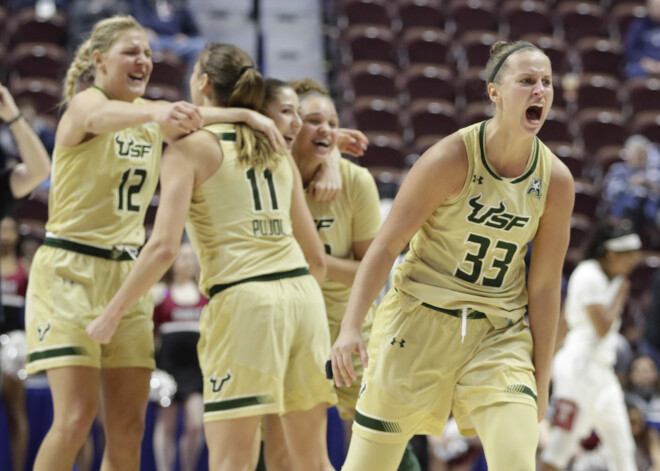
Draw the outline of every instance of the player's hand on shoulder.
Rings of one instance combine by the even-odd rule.
[[[175,130],[184,134],[188,134],[201,128],[203,124],[202,116],[197,106],[185,101],[179,101],[172,103],[162,102],[154,103],[156,110],[154,117],[154,121],[160,125],[165,131],[170,130]]]
[[[282,152],[286,147],[284,138],[272,119],[260,113],[253,110],[245,109],[245,123],[253,129],[266,135],[268,138],[271,145],[276,152]]]
[[[363,340],[359,329],[343,326],[338,337],[331,349],[330,358],[334,380],[337,386],[345,385],[350,387],[353,381],[357,380],[357,375],[353,367],[352,358],[352,354],[359,354],[364,367],[366,367],[368,362],[367,348]]]

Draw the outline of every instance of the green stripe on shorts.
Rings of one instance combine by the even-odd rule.
[[[80,347],[74,346],[69,346],[67,347],[56,347],[44,350],[33,352],[28,355],[28,363],[43,360],[66,356],[83,356],[86,354],[84,349]]]
[[[232,399],[210,402],[204,404],[204,412],[206,413],[231,410],[260,405],[274,402],[272,396],[268,395],[259,395],[255,396],[250,396]]]
[[[396,422],[390,422],[365,416],[356,410],[355,415],[355,422],[363,427],[382,432],[391,433],[401,433],[402,431],[401,426]]]
[[[516,384],[512,385],[508,385],[506,388],[507,393],[508,392],[517,393],[521,393],[526,394],[530,396],[536,401],[537,401],[537,396],[534,392],[529,386],[522,384]]]

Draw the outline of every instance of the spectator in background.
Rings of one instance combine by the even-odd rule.
[[[660,0],[647,0],[647,16],[635,19],[630,25],[624,39],[624,50],[626,61],[626,74],[628,78],[634,77],[651,76],[660,76]]]
[[[185,0],[133,0],[131,4],[132,14],[136,19],[147,31],[151,47],[154,51],[169,50],[175,53],[185,61],[188,67],[186,77],[190,76],[197,58],[205,46],[206,42],[200,34],[192,14],[189,10]]]
[[[645,419],[642,411],[633,405],[628,404],[628,413],[632,430],[636,445],[636,462],[638,471],[660,471],[660,434],[656,428],[650,426]]]
[[[626,402],[635,406],[643,412],[646,420],[655,424],[660,424],[660,394],[658,369],[652,359],[646,356],[639,356],[633,363],[630,371],[629,380],[629,386],[625,392]]]
[[[74,51],[82,42],[88,38],[93,27],[98,21],[115,15],[124,14],[128,14],[130,10],[129,2],[126,0],[69,0],[69,4],[67,13],[68,23],[68,44],[70,51]]]
[[[641,233],[645,227],[655,227],[660,203],[660,171],[648,165],[649,155],[652,145],[646,137],[639,135],[634,135],[627,139],[624,146],[624,161],[613,164],[608,171],[604,179],[603,199],[608,203],[610,215],[617,219],[628,219],[632,221],[636,232]]]

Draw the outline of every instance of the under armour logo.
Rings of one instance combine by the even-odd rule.
[[[229,370],[228,370],[226,375],[222,378],[219,380],[216,378],[212,377],[208,380],[211,382],[212,393],[219,393],[222,389],[224,385],[224,383],[230,380],[232,376],[231,375]]]
[[[37,331],[39,339],[39,342],[43,342],[48,332],[50,331],[51,327],[50,321],[49,320],[45,328],[40,325],[37,325]]]
[[[485,177],[481,176],[473,175],[472,180],[473,183],[477,182],[480,186],[483,182],[483,178]]]
[[[390,343],[391,345],[395,345],[395,343],[399,343],[400,347],[403,348],[406,341],[404,340],[406,339],[402,339],[399,341],[398,342],[395,336]]]

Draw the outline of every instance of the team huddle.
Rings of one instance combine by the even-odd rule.
[[[539,422],[547,413],[559,309],[563,261],[568,245],[574,193],[571,173],[536,136],[553,102],[551,62],[542,50],[525,41],[494,43],[486,68],[487,92],[496,110],[494,118],[464,128],[432,145],[410,170],[383,224],[376,185],[369,171],[341,157],[341,152],[359,154],[363,139],[360,132],[340,129],[335,105],[323,87],[309,80],[288,82],[262,77],[247,53],[229,44],[208,44],[196,62],[189,84],[192,103],[153,102],[142,99],[152,68],[149,43],[143,28],[131,17],[119,16],[100,21],[80,48],[66,78],[67,104],[56,133],[46,239],[33,261],[26,301],[29,374],[46,370],[53,397],[54,421],[35,458],[34,470],[70,470],[102,402],[107,439],[102,470],[138,470],[151,372],[155,367],[152,289],[174,261],[185,230],[200,266],[199,289],[208,300],[201,316],[197,349],[203,380],[203,426],[212,471],[255,470],[263,437],[267,470],[332,471],[326,444],[326,409],[335,404],[353,429],[344,471],[419,469],[406,446],[414,434],[441,434],[452,413],[462,433],[480,437],[490,470],[535,470]],[[567,465],[573,437],[557,435],[542,458],[550,470]],[[628,253],[639,249],[638,241],[618,232],[603,241],[604,250]],[[160,180],[159,204],[153,230],[145,245],[144,218]],[[406,258],[394,271],[392,288],[377,308],[374,301],[387,280],[396,258],[407,249]],[[628,264],[607,275],[626,273]],[[91,71],[94,83],[82,81]]]

